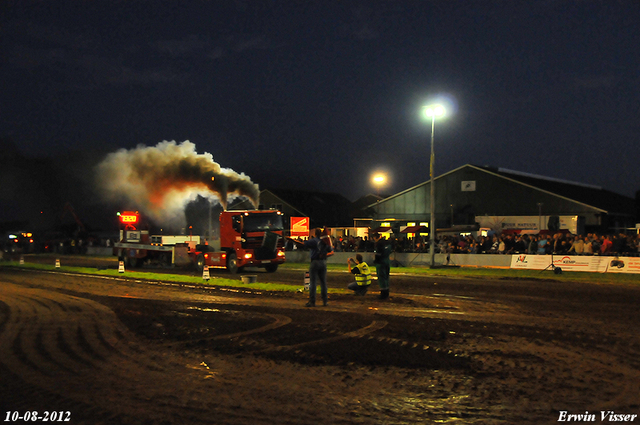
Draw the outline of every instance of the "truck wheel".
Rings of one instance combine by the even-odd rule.
[[[229,253],[227,257],[227,269],[230,273],[235,274],[238,272],[237,257],[235,253]]]
[[[204,267],[205,263],[204,256],[203,254],[199,254],[196,259],[196,266],[198,270],[198,271],[203,272]]]
[[[270,273],[276,272],[277,268],[278,268],[278,264],[269,264],[265,266],[265,270]]]

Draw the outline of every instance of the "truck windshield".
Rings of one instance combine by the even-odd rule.
[[[244,217],[244,231],[247,232],[275,231],[283,230],[283,220],[282,215],[275,213],[272,214],[268,213],[262,214],[250,214]]]

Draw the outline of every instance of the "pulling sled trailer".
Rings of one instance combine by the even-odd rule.
[[[119,241],[113,245],[114,253],[129,268],[141,267],[146,264],[161,266],[180,265],[189,264],[190,260],[188,253],[201,241],[199,236],[184,235],[170,236],[163,235],[159,236],[150,236],[149,227],[138,212],[127,211],[122,213],[118,213],[120,224]]]

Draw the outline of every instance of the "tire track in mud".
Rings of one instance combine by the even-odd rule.
[[[342,326],[328,326],[323,322],[324,314],[337,314],[324,310],[318,315],[311,314],[308,318],[295,324],[289,316],[265,312],[258,312],[252,308],[236,310],[174,305],[156,303],[151,308],[159,319],[157,323],[147,323],[141,327],[136,324],[136,317],[145,315],[148,308],[141,305],[119,310],[118,315],[131,326],[135,326],[138,332],[151,341],[160,341],[165,347],[202,353],[213,352],[237,355],[241,353],[264,357],[275,360],[286,360],[294,363],[344,365],[351,363],[363,365],[379,365],[429,369],[442,368],[465,369],[469,360],[450,350],[442,350],[424,341],[424,337],[412,340],[385,337],[376,334],[389,323],[379,318],[369,322],[364,319],[353,322],[346,321]],[[227,332],[217,335],[217,329],[210,329],[211,323],[227,323],[231,315],[237,321],[242,318],[252,318],[242,325],[251,329],[238,332]],[[264,325],[255,321],[257,317],[272,319],[271,323]],[[186,328],[196,336],[184,338]],[[377,354],[390,352],[397,353],[393,357]],[[176,316],[180,318],[179,324],[175,320]]]
[[[363,336],[376,331],[385,327],[387,323],[386,321],[374,321],[370,324],[361,328],[344,332],[328,337],[321,338],[290,345],[280,345],[268,344],[268,347],[254,350],[253,353],[263,352],[296,349],[312,345],[327,344],[341,339],[352,338],[359,338]],[[180,343],[185,344],[189,344],[195,341],[200,342],[222,340],[235,340],[277,329],[292,323],[292,318],[281,314],[265,313],[261,314],[274,320],[272,323],[252,329],[233,333],[210,336],[200,336],[192,338],[188,340],[181,340]],[[163,344],[172,347],[177,344],[174,342],[167,342]],[[243,313],[238,310],[237,313]]]
[[[203,338],[206,340],[231,339],[250,335],[264,332],[276,329],[289,324],[293,320],[288,316],[278,314],[274,314],[264,313],[264,315],[273,319],[274,319],[273,323],[257,328],[239,332],[228,334],[217,335],[209,338]]]
[[[331,337],[309,341],[303,342],[296,344],[283,346],[271,347],[263,350],[263,351],[284,350],[298,349],[306,346],[332,343],[336,341],[348,338],[359,338],[383,328],[387,325],[386,321],[374,321],[371,324],[365,327],[352,331],[345,332]]]
[[[112,311],[97,302],[68,295],[14,285],[2,282],[3,302],[0,341],[0,372],[3,379],[2,406],[11,410],[67,410],[72,412],[73,423],[152,423],[164,421],[168,423],[203,423],[210,414],[201,407],[190,405],[194,399],[201,399],[213,389],[200,385],[210,373],[202,364],[186,363],[184,358],[168,356],[140,345],[133,334],[120,322]],[[132,416],[132,412],[139,412],[142,417]]]

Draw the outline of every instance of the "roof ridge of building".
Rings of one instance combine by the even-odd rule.
[[[497,171],[499,172],[537,179],[560,183],[567,184],[589,188],[599,190],[603,190],[603,187],[596,185],[572,181],[564,179],[557,178],[546,176],[525,172],[499,167]]]

